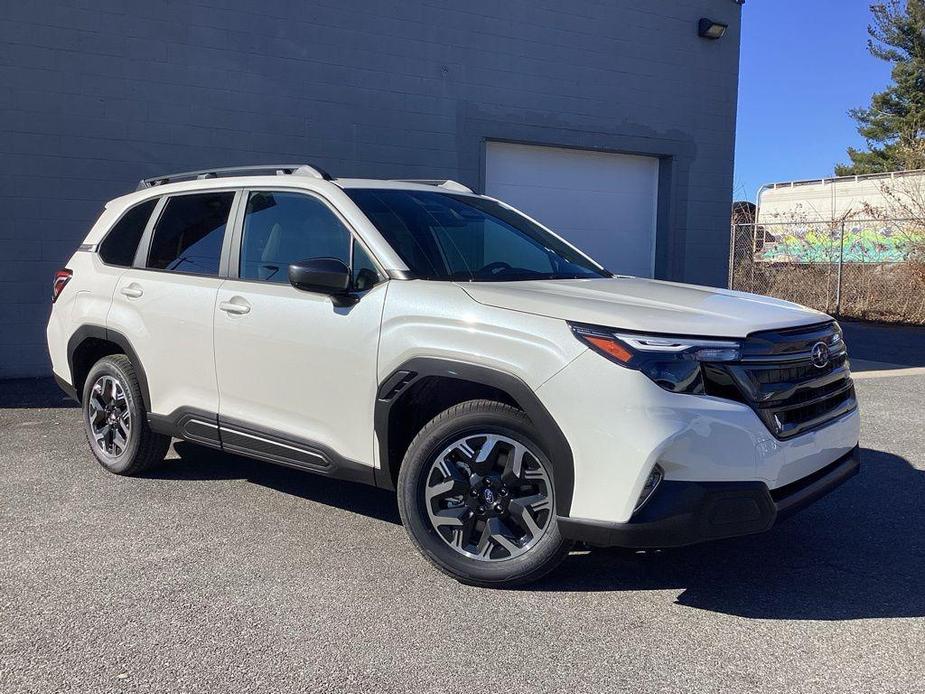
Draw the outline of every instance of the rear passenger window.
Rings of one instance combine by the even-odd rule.
[[[109,265],[128,267],[132,266],[138,245],[151,214],[159,199],[153,198],[129,209],[112,228],[99,247],[100,258]]]
[[[252,192],[249,197],[245,213],[239,272],[240,278],[282,283],[288,283],[288,265],[294,262],[314,258],[334,258],[350,265],[350,234],[334,213],[320,200],[303,194],[279,192]]]
[[[219,263],[226,225],[235,193],[230,191],[213,193],[175,196],[168,199],[154,230],[147,267],[157,269],[196,274],[217,275],[219,270]]]

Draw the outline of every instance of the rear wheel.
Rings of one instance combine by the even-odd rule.
[[[399,474],[398,494],[400,511],[406,529],[419,550],[442,571],[463,582],[483,586],[511,586],[534,581],[555,568],[568,551],[569,544],[561,538],[556,522],[552,465],[537,441],[533,424],[524,413],[508,405],[492,401],[478,400],[461,403],[443,412],[425,426],[410,445]]]
[[[86,435],[92,451],[100,464],[109,471],[121,475],[138,475],[164,459],[170,444],[170,437],[154,433],[149,427],[134,367],[126,355],[110,355],[99,360],[91,369],[86,379],[82,400]]]

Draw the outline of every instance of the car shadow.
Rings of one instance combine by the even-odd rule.
[[[77,408],[78,404],[63,392],[52,378],[20,378],[0,381],[0,409]]]
[[[925,616],[925,592],[916,588],[925,569],[925,474],[901,457],[878,450],[862,449],[862,472],[826,498],[764,534],[657,552],[635,553],[623,550],[596,550],[571,555],[558,571],[526,589],[536,591],[597,591],[678,590],[677,605],[750,618],[828,620]]]
[[[380,521],[401,524],[394,492],[362,484],[333,479],[305,471],[272,464],[182,441],[174,441],[173,449],[177,457],[172,457],[144,476],[153,479],[169,479],[187,481],[242,479],[280,492],[366,516]]]
[[[648,590],[677,590],[677,605],[750,618],[828,620],[925,616],[925,592],[914,590],[925,568],[925,474],[901,457],[878,450],[862,449],[862,473],[819,502],[764,534],[657,552],[634,552],[609,548],[573,551],[560,568],[542,580],[521,589],[536,592],[614,592]],[[355,483],[334,480],[182,442],[174,442],[175,456],[150,474],[150,478],[184,480],[242,479],[280,492],[394,524],[400,524],[394,493]]]

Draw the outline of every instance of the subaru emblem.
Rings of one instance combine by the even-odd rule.
[[[829,363],[829,350],[827,345],[823,342],[817,342],[813,347],[811,353],[811,359],[814,366],[821,369],[826,367]]]

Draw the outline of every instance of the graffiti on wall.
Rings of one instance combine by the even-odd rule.
[[[759,224],[755,240],[755,260],[768,262],[823,263],[840,262],[839,243],[842,236],[841,223],[799,224]],[[909,260],[915,249],[921,249],[925,243],[925,233],[919,228],[912,228],[901,222],[865,221],[845,221],[842,258],[844,262],[861,263],[894,263]]]

